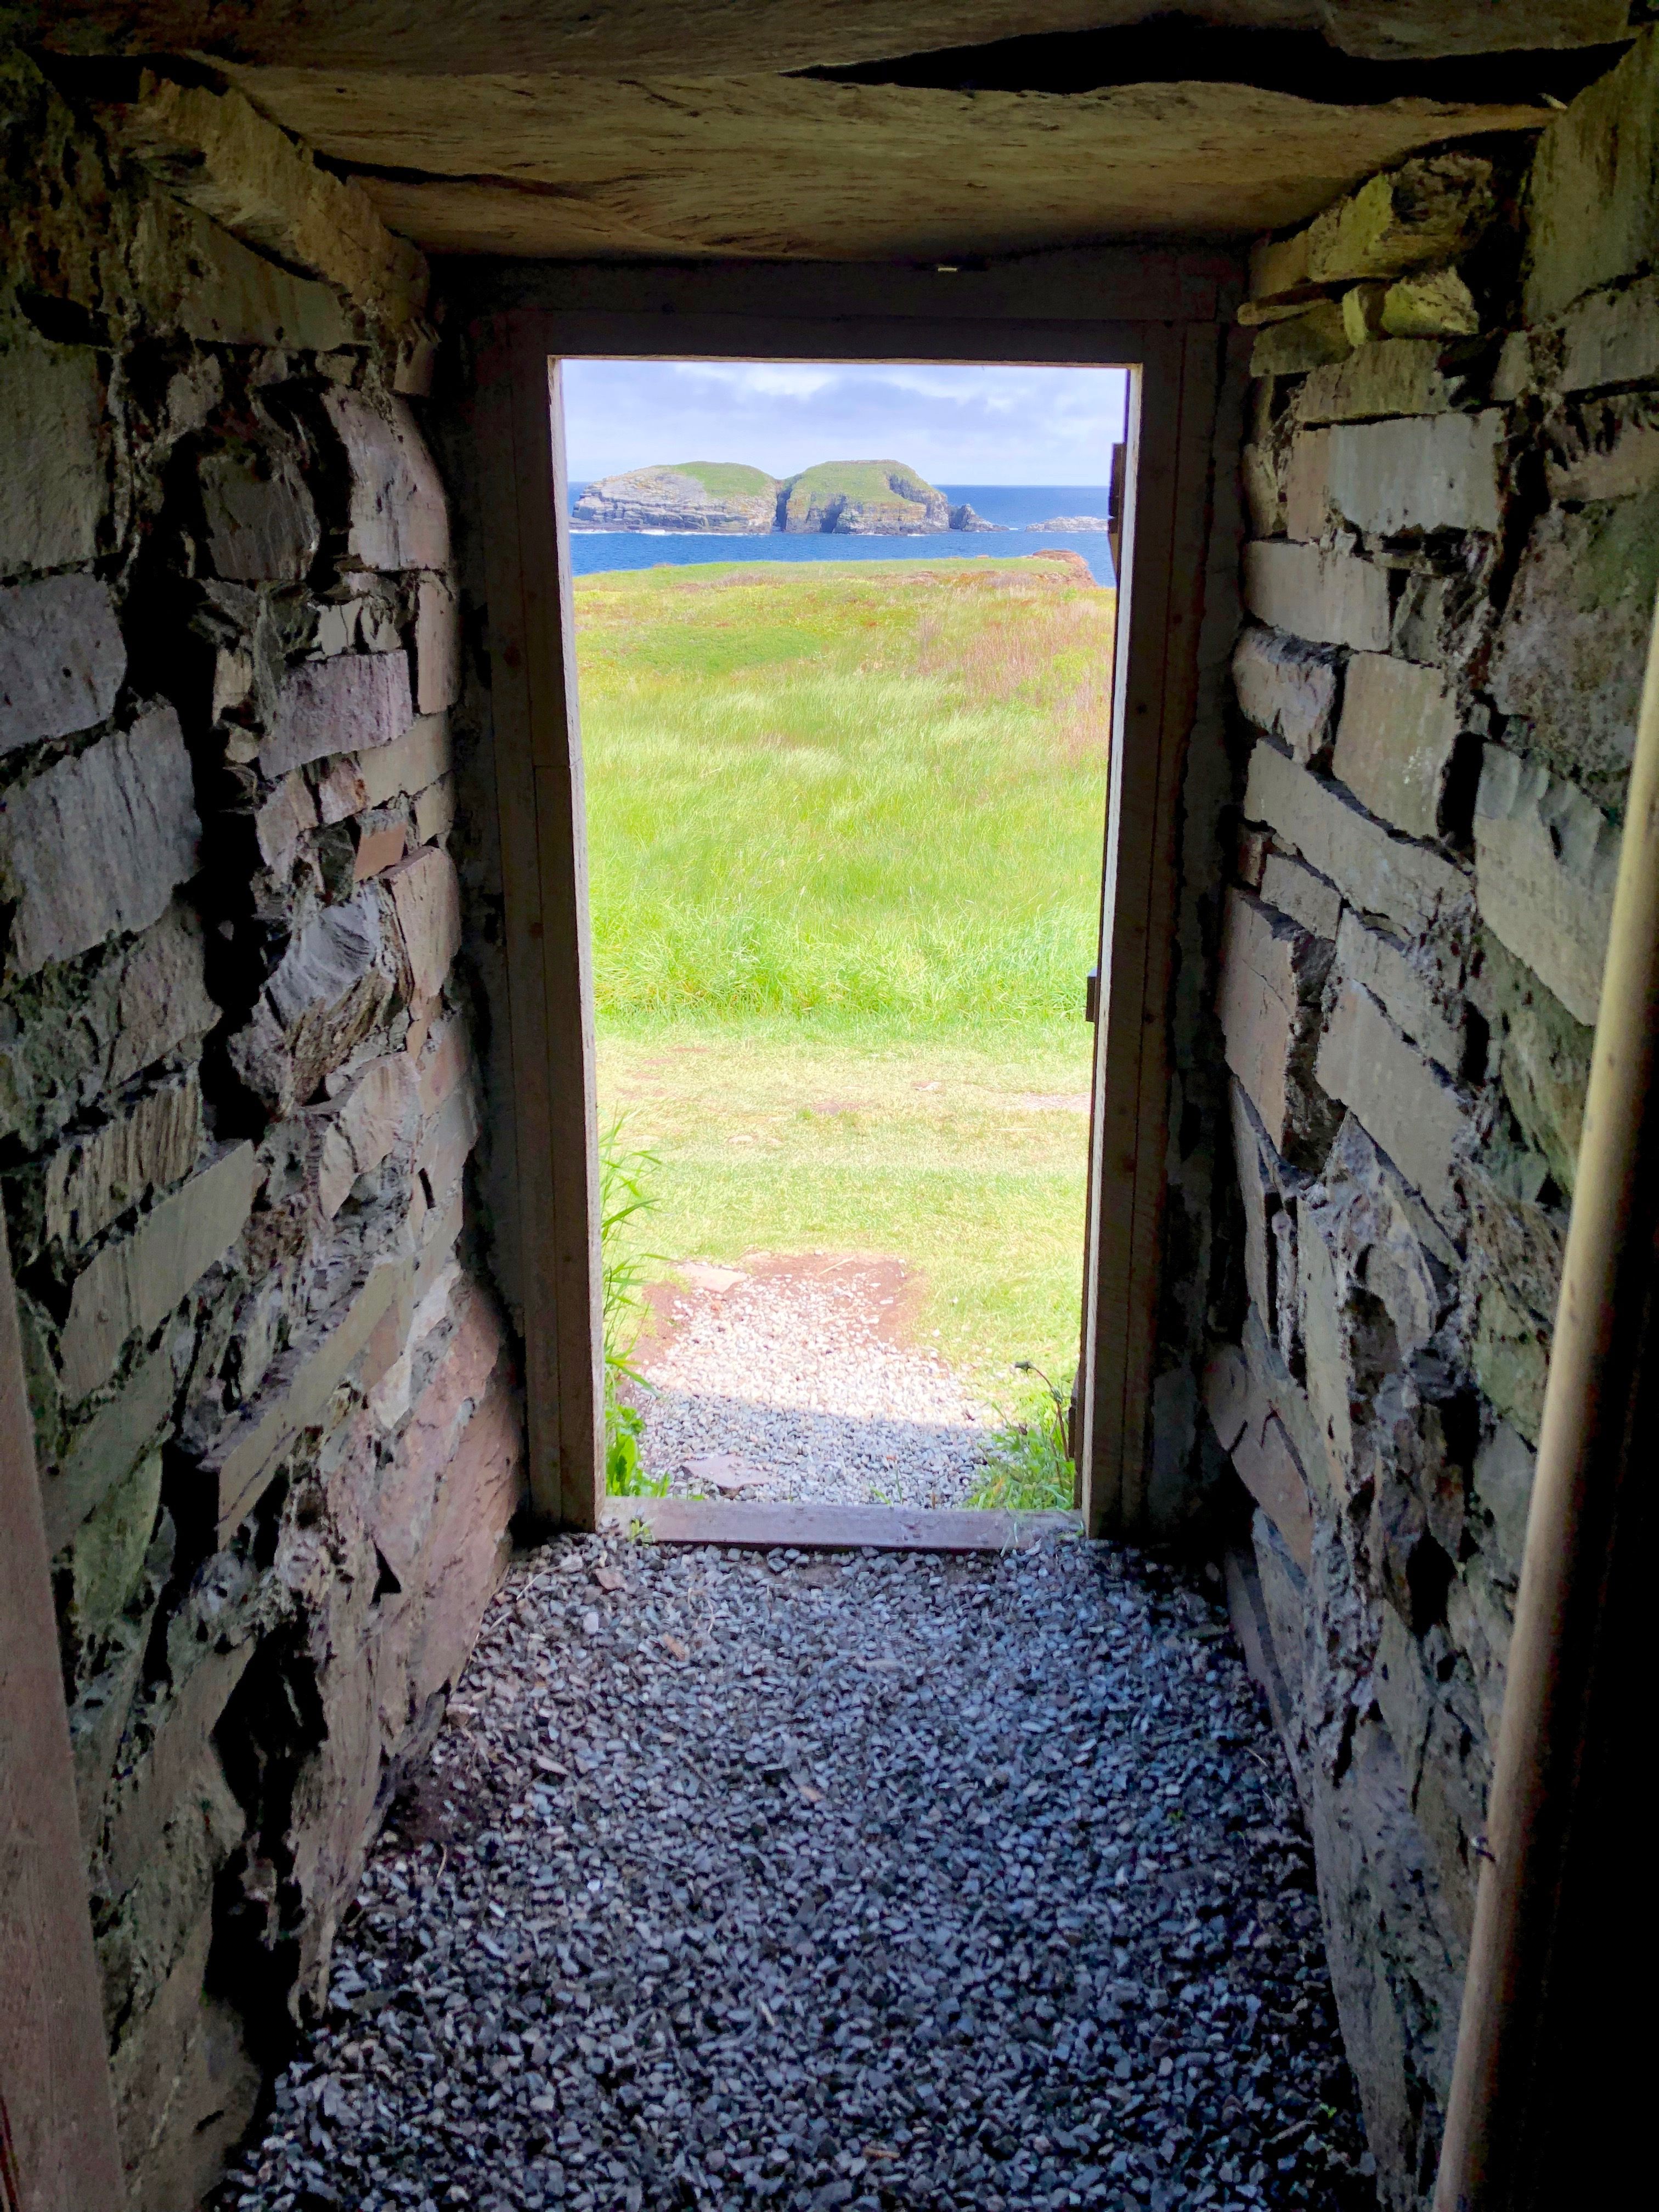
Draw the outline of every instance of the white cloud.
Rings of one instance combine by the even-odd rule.
[[[905,460],[937,483],[1095,485],[1105,480],[1112,443],[1122,434],[1125,374],[1115,369],[901,363],[878,364],[578,361],[565,364],[566,422],[571,473],[579,481],[656,462],[695,459],[742,461],[784,477],[820,460],[877,457]]]
[[[676,378],[708,384],[722,395],[763,394],[769,397],[811,398],[835,382],[840,372],[832,365],[780,363],[714,364],[698,362],[666,364]]]

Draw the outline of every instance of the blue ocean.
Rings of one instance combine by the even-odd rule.
[[[953,556],[1008,556],[1054,546],[1082,554],[1097,583],[1109,586],[1115,581],[1106,532],[1066,533],[1028,529],[1054,516],[1106,515],[1109,492],[1104,486],[1029,486],[939,484],[951,503],[965,501],[988,521],[1002,526],[996,534],[953,532],[913,537],[766,534],[753,537],[640,532],[582,532],[571,534],[573,568],[575,575],[664,565],[748,561],[844,561]],[[579,483],[571,487],[572,505],[586,486]]]

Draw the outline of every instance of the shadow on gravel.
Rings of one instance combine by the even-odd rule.
[[[952,1507],[963,1502],[979,1478],[988,1430],[960,1423],[844,1414],[813,1406],[760,1403],[732,1395],[660,1387],[636,1397],[646,1415],[646,1462],[655,1473],[668,1472],[670,1494],[683,1496],[739,1496],[763,1500]],[[741,1462],[736,1468],[710,1470],[705,1463],[720,1455]]]
[[[855,2208],[861,2212],[1004,2212],[1004,2208],[1358,2208],[1375,2201],[1330,2001],[1306,1841],[1282,1754],[1218,1615],[1158,1563],[1079,1540],[996,1558],[738,1556],[577,1539],[521,1559],[490,1613],[422,1782],[376,1848],[335,1954],[325,2014],[221,2203],[240,2208],[608,2212],[673,2207]]]

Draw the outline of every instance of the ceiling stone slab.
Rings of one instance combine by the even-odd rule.
[[[1538,128],[1549,111],[1405,100],[1350,109],[1257,89],[1211,82],[1126,87],[1074,96],[838,84],[772,76],[623,82],[564,77],[417,78],[362,72],[235,69],[234,79],[257,106],[320,152],[352,166],[386,223],[431,251],[563,256],[696,254],[862,260],[1001,253],[1117,237],[1243,237],[1308,218],[1370,173],[1425,146],[1480,132]]]
[[[1631,0],[1322,0],[1322,27],[1332,43],[1351,55],[1377,59],[1425,58],[1487,52],[1561,49],[1614,42],[1630,34]]]
[[[1172,12],[1221,27],[1317,30],[1350,54],[1397,59],[1598,44],[1625,35],[1630,0],[1179,0],[1173,12],[1167,0],[454,0],[440,6],[428,0],[6,0],[0,13],[16,21],[18,37],[61,52],[178,55],[323,68],[371,66],[413,73],[716,74],[847,65],[1041,33],[1107,29]]]
[[[582,75],[785,70],[857,62],[1025,35],[1133,24],[1168,8],[1168,0],[13,0],[30,39],[62,52],[198,54],[213,58],[322,67],[374,67],[438,74],[558,71]],[[1186,15],[1224,26],[1317,28],[1322,0],[1182,0]]]

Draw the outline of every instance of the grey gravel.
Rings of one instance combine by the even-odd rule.
[[[996,1418],[935,1353],[883,1334],[882,1278],[850,1267],[818,1279],[702,1268],[707,1281],[688,1288],[672,1307],[672,1334],[640,1364],[653,1388],[638,1399],[646,1423],[644,1460],[649,1474],[669,1476],[672,1495],[713,1494],[686,1462],[723,1453],[750,1463],[757,1476],[742,1494],[767,1500],[882,1504],[905,1508],[959,1505],[980,1480],[987,1435]]]
[[[280,2081],[268,2130],[220,2199],[245,2211],[467,2205],[494,2212],[680,2206],[896,2208],[1358,2206],[1375,2202],[1334,2025],[1304,1839],[1285,1762],[1218,1614],[1156,1561],[1079,1540],[978,1559],[681,1553],[592,1538],[563,1540],[520,1562],[494,1607],[416,1795],[397,1806],[336,1949],[327,2015]]]

